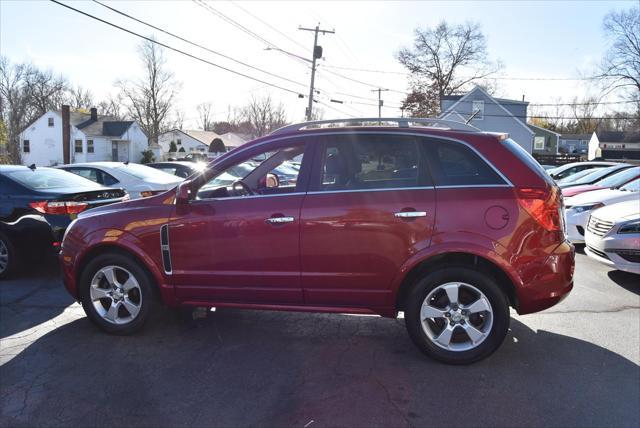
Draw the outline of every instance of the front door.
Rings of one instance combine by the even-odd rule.
[[[293,304],[302,302],[299,255],[300,211],[304,196],[304,180],[299,179],[305,169],[304,144],[299,142],[260,153],[254,153],[230,164],[202,180],[202,185],[196,184],[192,191],[195,197],[188,205],[179,205],[169,229],[169,241],[172,263],[172,279],[178,298],[185,301]],[[284,167],[295,172],[295,176],[283,177],[275,173]],[[299,160],[303,164],[299,171],[288,166],[297,165]]]
[[[381,307],[393,305],[391,286],[402,265],[414,254],[430,245],[435,215],[435,194],[423,155],[423,148],[419,137],[384,134],[326,137],[319,145],[314,168],[310,180],[310,190],[303,204],[301,215],[301,248],[302,282],[306,303],[314,305],[337,305],[363,307]]]

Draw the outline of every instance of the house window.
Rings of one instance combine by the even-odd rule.
[[[28,140],[23,140],[23,152],[26,153],[30,153],[30,141]]]
[[[75,140],[75,153],[83,153],[83,151],[82,140]]]
[[[181,139],[177,139],[177,145],[181,145],[182,144]]]
[[[535,136],[534,141],[534,149],[537,150],[544,150],[545,148],[545,137],[543,136]]]
[[[87,153],[94,153],[94,144],[93,140],[87,140]]]
[[[474,100],[472,103],[472,114],[474,118],[478,120],[482,120],[484,116],[484,101],[482,100]]]
[[[48,120],[48,127],[53,127],[54,125],[54,119],[53,117],[49,117]]]

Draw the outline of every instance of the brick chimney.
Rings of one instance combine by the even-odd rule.
[[[62,105],[61,113],[62,117],[62,134],[63,156],[63,164],[70,164],[70,105]]]
[[[96,121],[98,120],[97,110],[98,109],[94,107],[90,109],[90,112],[91,120]]]

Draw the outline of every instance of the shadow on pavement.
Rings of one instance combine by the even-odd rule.
[[[442,365],[423,356],[410,342],[401,320],[357,316],[228,310],[210,313],[208,318],[188,323],[172,313],[163,314],[141,334],[131,337],[108,336],[98,331],[83,317],[44,335],[0,368],[2,391],[0,424],[4,426],[26,425],[223,426],[347,426],[351,427],[442,426],[639,426],[640,372],[636,364],[606,349],[578,339],[544,331],[535,332],[515,319],[503,346],[491,358],[471,366],[458,367]]]
[[[608,277],[614,282],[618,285],[627,290],[636,294],[640,295],[640,275],[635,274],[627,272],[616,270],[611,271],[607,272]]]
[[[60,314],[67,307],[74,302],[71,296],[63,290],[58,262],[54,256],[34,262],[32,266],[26,267],[11,279],[0,281],[0,305],[2,309],[2,317],[0,324],[0,339],[28,329],[51,319]]]

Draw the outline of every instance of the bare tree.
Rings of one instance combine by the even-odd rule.
[[[183,111],[181,110],[176,110],[174,114],[174,118],[173,125],[170,127],[182,130],[184,129],[185,116]]]
[[[413,47],[401,49],[396,58],[410,73],[409,85],[411,90],[404,103],[403,108],[418,116],[436,115],[439,111],[441,98],[463,90],[471,83],[479,82],[497,72],[502,66],[498,63],[492,63],[488,58],[485,38],[478,24],[468,22],[461,25],[451,25],[443,21],[434,28],[416,29]]]
[[[173,73],[167,70],[165,57],[162,48],[150,41],[145,41],[140,46],[139,51],[145,72],[144,77],[134,82],[120,81],[115,83],[120,89],[122,97],[126,102],[127,115],[138,122],[149,138],[149,143],[157,143],[159,135],[169,128],[171,113],[180,85],[175,81]]]
[[[98,103],[97,107],[100,113],[106,115],[113,117],[117,120],[122,120],[126,117],[123,111],[123,106],[122,97],[120,93],[115,96],[109,95],[106,99]]]
[[[50,70],[42,71],[31,65],[24,66],[26,71],[24,78],[25,89],[28,93],[29,101],[30,106],[35,117],[38,117],[50,110],[57,110],[66,100],[69,87],[66,79],[60,75],[56,75]]]
[[[635,7],[625,11],[618,12],[613,11],[606,15],[603,25],[605,33],[612,43],[601,64],[601,76],[614,79],[608,85],[609,91],[621,88],[629,90],[631,99],[640,100],[640,7]]]
[[[72,109],[79,110],[83,109],[86,110],[90,109],[91,107],[95,107],[95,103],[93,95],[89,90],[85,89],[78,85],[79,86],[73,87],[69,90],[68,98],[68,102]]]
[[[272,100],[270,94],[261,98],[252,97],[248,104],[241,108],[241,118],[250,125],[250,135],[255,138],[263,136],[287,123],[286,116],[282,103],[275,104]]]
[[[214,123],[212,116],[212,103],[208,102],[197,105],[198,119],[198,125],[202,130],[207,131],[213,131]]]

